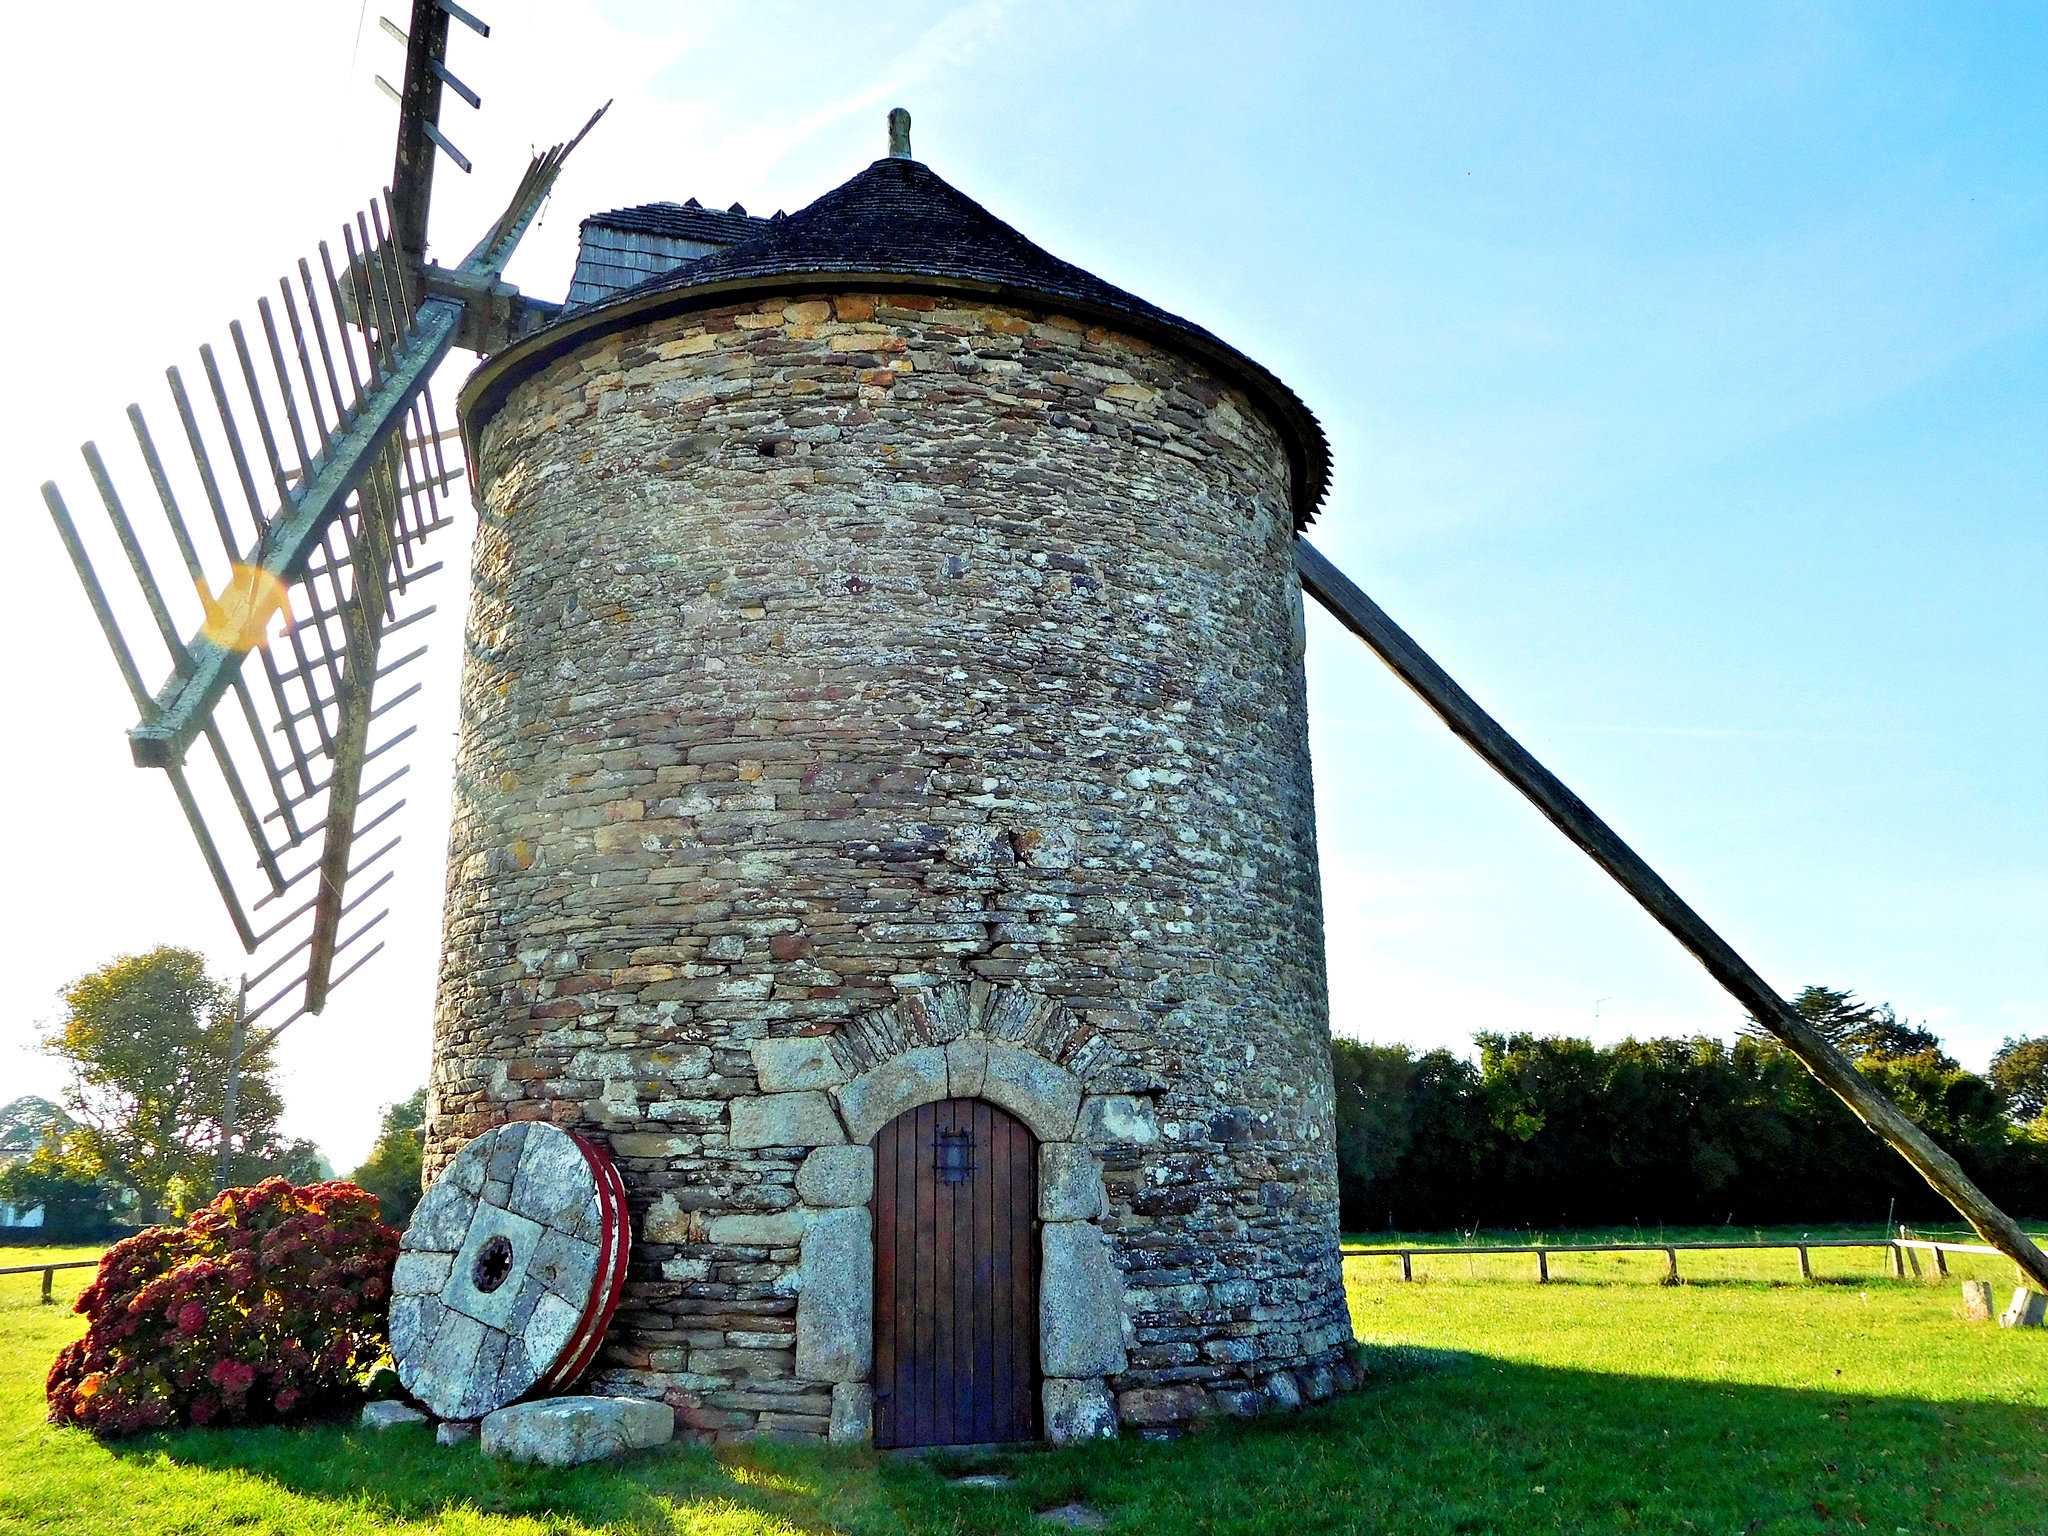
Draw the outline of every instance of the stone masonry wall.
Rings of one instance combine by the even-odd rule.
[[[475,555],[428,1140],[430,1173],[471,1136],[508,1119],[547,1118],[608,1144],[625,1177],[637,1226],[632,1279],[603,1363],[611,1386],[665,1397],[702,1433],[858,1434],[864,1361],[800,1343],[798,1300],[823,1272],[870,1262],[854,1148],[872,1133],[846,1095],[957,1039],[990,1040],[1081,1085],[1076,1131],[1104,1186],[1097,1222],[1121,1288],[1121,1344],[1098,1361],[1123,1423],[1165,1430],[1202,1411],[1249,1413],[1346,1383],[1320,906],[1286,457],[1245,396],[1174,353],[1066,318],[937,293],[786,296],[678,316],[595,341],[520,385],[480,435],[481,530]]]

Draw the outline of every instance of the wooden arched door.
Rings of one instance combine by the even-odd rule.
[[[1027,1127],[999,1107],[979,1100],[949,1099],[904,1112],[875,1136],[874,1441],[880,1447],[993,1443],[1037,1438],[1039,1382],[1036,1195],[1037,1143]]]

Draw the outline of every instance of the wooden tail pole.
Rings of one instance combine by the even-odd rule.
[[[1719,983],[1959,1211],[1982,1238],[2012,1260],[2034,1285],[2048,1291],[2048,1258],[2010,1217],[1993,1204],[1957,1164],[1785,1001],[1600,818],[1493,720],[1355,584],[1304,540],[1296,540],[1296,558],[1303,587],[1361,639],[1459,736],[1538,808],[1547,819],[1613,877],[1656,920],[1703,964]]]

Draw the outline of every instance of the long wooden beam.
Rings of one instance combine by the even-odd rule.
[[[2008,1257],[2039,1287],[2048,1291],[2048,1258],[2011,1217],[1991,1202],[1958,1164],[1780,996],[1593,811],[1506,732],[1370,598],[1305,540],[1296,540],[1296,560],[1302,586],[1366,644],[1460,737],[1539,809],[1546,818],[1615,879],[1662,926],[1675,937],[1739,1003],[1957,1209],[1984,1240]]]

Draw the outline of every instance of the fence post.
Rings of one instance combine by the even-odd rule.
[[[1812,1272],[1808,1247],[1800,1244],[1797,1248],[1799,1276],[1802,1281],[1812,1281]]]
[[[1914,1278],[1919,1279],[1924,1277],[1917,1249],[1905,1248],[1901,1245],[1905,1260],[1910,1264]]]
[[[1400,1253],[1401,1267],[1401,1277],[1403,1281],[1413,1281],[1411,1260],[1412,1256],[1407,1250]]]
[[[44,1304],[55,1304],[52,1292],[54,1272],[54,1266],[43,1268],[40,1302]]]
[[[1663,1284],[1674,1285],[1679,1283],[1677,1252],[1676,1247],[1670,1247],[1665,1250],[1667,1258],[1667,1270]]]
[[[1896,1242],[1888,1244],[1890,1263],[1890,1267],[1893,1277],[1903,1279],[1905,1275],[1904,1251]]]
[[[1946,1278],[1948,1273],[1945,1256],[1945,1250],[1937,1244],[1932,1251],[1934,1268],[1938,1277]]]
[[[1538,1262],[1538,1276],[1539,1284],[1547,1284],[1549,1280],[1547,1257],[1547,1251],[1539,1247],[1536,1251]]]

